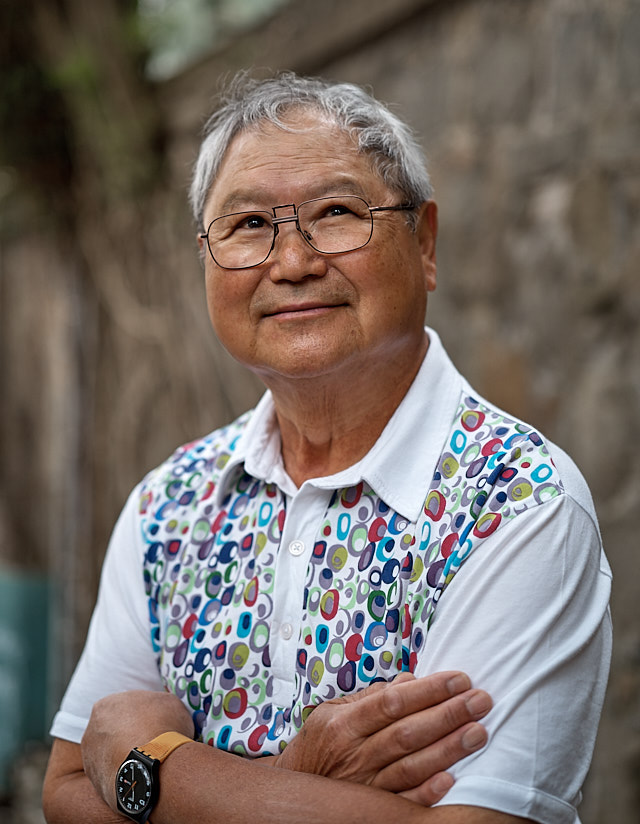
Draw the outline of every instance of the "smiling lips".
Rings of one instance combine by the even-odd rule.
[[[306,317],[322,314],[332,309],[346,306],[345,302],[340,304],[320,302],[304,302],[297,304],[287,304],[272,310],[263,313],[263,317],[275,317],[281,319]]]

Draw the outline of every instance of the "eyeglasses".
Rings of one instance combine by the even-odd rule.
[[[274,247],[280,223],[295,222],[295,227],[310,247],[323,254],[338,254],[357,250],[367,245],[373,234],[373,213],[385,211],[407,211],[417,208],[414,204],[371,207],[361,197],[346,195],[312,199],[298,205],[288,204],[272,207],[272,213],[265,211],[248,211],[224,215],[213,220],[205,233],[199,235],[202,239],[206,238],[209,251],[213,259],[220,267],[228,269],[242,269],[254,267],[266,261]],[[293,214],[278,216],[278,210],[293,209]]]

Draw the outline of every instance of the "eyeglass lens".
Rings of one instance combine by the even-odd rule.
[[[373,225],[370,210],[365,201],[355,196],[333,196],[304,202],[297,207],[298,226],[305,239],[313,248],[322,253],[337,253],[355,250],[367,244],[371,237]],[[275,231],[273,215],[265,210],[226,215],[215,219],[208,228],[207,238],[211,254],[219,265],[225,268],[248,268],[262,263],[269,255],[274,239]]]

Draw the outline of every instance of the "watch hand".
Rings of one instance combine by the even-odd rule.
[[[137,781],[134,781],[129,787],[126,793],[124,794],[124,798],[126,798],[129,793],[133,790],[137,783]]]

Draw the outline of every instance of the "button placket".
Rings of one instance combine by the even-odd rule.
[[[270,649],[273,673],[276,678],[274,686],[274,700],[285,704],[290,700],[302,614],[304,590],[309,558],[330,498],[330,492],[310,487],[301,489],[288,506],[281,541],[281,549],[277,556],[275,579],[274,608]]]

